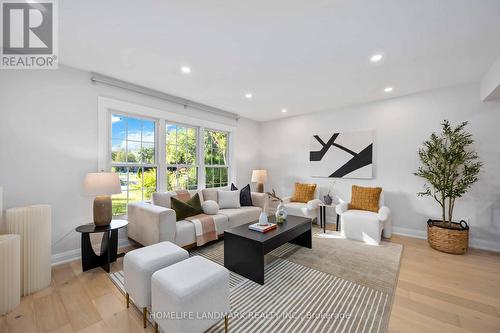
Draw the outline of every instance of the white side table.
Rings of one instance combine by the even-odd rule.
[[[322,227],[324,231],[325,234],[326,232],[326,210],[329,209],[333,209],[335,213],[336,217],[336,231],[339,231],[339,216],[336,212],[335,207],[336,209],[336,205],[332,204],[333,205],[328,205],[324,203],[320,203],[319,206],[320,213],[319,217],[320,227]]]

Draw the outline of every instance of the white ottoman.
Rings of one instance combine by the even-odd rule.
[[[155,332],[159,331],[158,326],[165,332],[188,333],[202,333],[219,321],[224,318],[227,333],[227,314],[230,310],[229,299],[229,271],[224,267],[202,257],[195,256],[188,259],[160,270],[152,275],[152,312],[155,319]]]
[[[156,271],[186,259],[189,257],[188,252],[180,247],[170,242],[166,241],[138,249],[126,253],[123,264],[124,278],[124,283],[127,301],[127,307],[129,307],[130,297],[138,308],[142,308],[143,314],[143,319],[144,329],[147,325],[147,307],[151,305],[151,277]]]

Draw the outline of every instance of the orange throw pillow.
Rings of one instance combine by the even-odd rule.
[[[354,185],[352,187],[352,194],[351,201],[348,206],[349,209],[362,210],[370,211],[374,212],[378,212],[379,208],[379,201],[382,190],[382,188],[378,187],[374,188],[366,187],[362,187]]]
[[[306,203],[309,201],[314,199],[314,195],[316,188],[317,184],[309,184],[295,183],[295,188],[294,193],[291,200],[293,202],[301,202]]]

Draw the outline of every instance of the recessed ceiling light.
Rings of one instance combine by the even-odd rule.
[[[189,74],[187,73],[191,73],[191,68],[187,66],[183,66],[182,68],[181,66],[181,71],[184,73]]]
[[[384,92],[389,93],[387,92],[392,92],[393,91],[393,87],[386,87],[384,90]]]
[[[380,61],[381,59],[382,61],[383,55],[381,54],[377,54],[373,55],[370,59],[372,63],[373,62],[375,63]]]
[[[283,113],[286,113],[287,111],[287,109],[281,109],[282,114]]]
[[[246,93],[245,96],[247,99],[250,99],[254,96],[250,93]]]

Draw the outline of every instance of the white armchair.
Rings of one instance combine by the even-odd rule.
[[[340,217],[341,231],[346,238],[356,240],[362,241],[368,244],[376,245],[380,244],[382,232],[385,238],[390,238],[392,235],[392,226],[390,213],[390,209],[384,205],[384,197],[382,191],[379,201],[379,209],[377,213],[369,211],[359,210],[348,210],[348,202],[342,202],[336,206],[336,212]]]
[[[322,201],[317,198],[318,194],[318,189],[316,189],[315,198],[311,200],[306,203],[300,202],[291,202],[292,196],[284,197],[282,200],[288,215],[292,215],[306,217],[310,218],[313,220],[317,218],[319,205]]]

